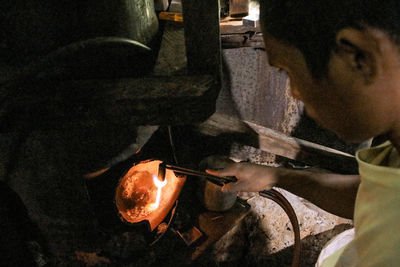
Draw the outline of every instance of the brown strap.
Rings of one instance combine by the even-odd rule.
[[[300,233],[300,229],[297,217],[295,212],[293,208],[289,202],[282,194],[277,191],[273,189],[269,190],[259,191],[260,196],[262,196],[272,200],[282,207],[288,216],[293,227],[294,234],[295,238],[294,250],[292,262],[292,267],[299,267],[300,265],[301,259],[301,250]]]

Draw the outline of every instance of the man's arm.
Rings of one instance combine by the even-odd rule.
[[[310,171],[304,170],[305,171],[282,169],[278,173],[279,175],[276,186],[280,187],[296,195],[304,198],[326,211],[341,217],[353,219],[355,201],[360,179],[359,175],[343,175]]]
[[[234,176],[239,180],[235,183],[230,183],[225,185],[222,189],[224,191],[238,191],[255,192],[270,189],[274,186],[280,187],[308,200],[319,207],[329,212],[342,217],[349,218],[353,218],[355,200],[360,180],[359,175],[343,175],[307,170],[295,170],[283,168],[278,168],[248,163],[228,163],[222,169],[206,171],[212,174],[222,176]]]

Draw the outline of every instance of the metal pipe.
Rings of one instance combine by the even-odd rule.
[[[267,190],[261,191],[260,190],[259,195],[272,200],[278,204],[282,208],[288,216],[292,225],[295,239],[294,249],[292,261],[292,267],[299,267],[301,263],[301,242],[300,229],[297,217],[295,212],[289,201],[280,193],[274,189]]]
[[[211,182],[220,186],[222,186],[227,183],[234,182],[238,180],[234,177],[222,177],[209,174],[205,172],[197,171],[177,166],[161,163],[159,169],[159,179],[162,178],[162,174],[163,170],[165,173],[165,169],[169,169],[178,173],[195,176],[201,177],[205,178]]]

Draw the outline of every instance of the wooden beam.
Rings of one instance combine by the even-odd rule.
[[[155,125],[186,124],[204,121],[215,111],[215,101],[216,83],[213,77],[209,75],[196,75],[192,76],[168,76],[148,77],[132,79],[106,80],[92,80],[56,81],[47,80],[20,83],[22,94],[12,98],[1,107],[0,114],[0,127],[2,131],[18,128],[58,127],[63,125],[85,123],[91,124],[106,121],[116,125]],[[4,90],[13,90],[13,88],[0,88]]]
[[[354,173],[357,169],[357,163],[353,155],[324,146],[320,145],[304,140],[287,136],[279,132],[247,121],[243,121],[234,117],[216,113],[203,123],[198,126],[199,133],[212,136],[227,135],[232,135],[232,141],[242,144],[252,146],[261,150],[290,159],[299,161],[309,165],[318,167],[334,171],[346,173]]]

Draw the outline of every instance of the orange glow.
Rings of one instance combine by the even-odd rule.
[[[177,177],[173,171],[167,168],[164,182],[158,181],[158,168],[161,161],[145,161],[133,166],[120,180],[116,191],[115,200],[119,213],[124,221],[131,223],[136,223],[144,221],[148,221],[151,230],[153,230],[160,224],[170,211],[179,195],[186,179],[185,177]]]

